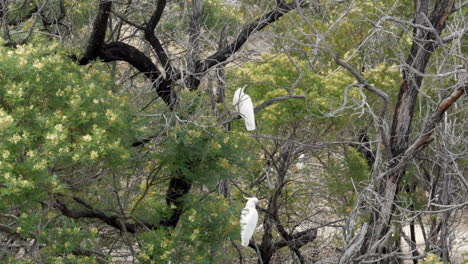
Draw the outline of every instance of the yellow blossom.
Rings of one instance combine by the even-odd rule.
[[[9,141],[15,144],[19,142],[21,140],[21,136],[17,134],[14,134],[12,138],[11,137]]]
[[[193,242],[197,237],[199,233],[199,230],[197,229],[195,229],[190,237],[190,238]]]
[[[41,160],[41,161],[37,163],[33,166],[33,170],[42,170],[46,168],[47,162],[46,160]]]
[[[14,118],[13,117],[9,115],[1,109],[0,110],[0,128],[4,128],[3,129],[7,128],[14,122]]]
[[[60,89],[56,92],[56,96],[59,96],[60,97],[64,95],[64,91]]]
[[[92,160],[94,160],[98,158],[99,156],[97,151],[91,151],[90,156]]]
[[[213,147],[212,148],[216,149],[220,149],[221,147],[221,145],[217,142],[212,142],[209,144]]]
[[[164,248],[166,248],[168,246],[169,242],[167,239],[164,239],[161,243],[161,247]],[[151,251],[153,246],[154,245],[149,245],[152,247],[150,248],[149,248]]]
[[[161,259],[163,259],[163,260],[168,258],[170,254],[170,251],[166,251],[162,254]]]
[[[108,109],[106,112],[106,116],[109,120],[113,122],[114,121],[116,120],[117,116],[117,115],[110,110]]]
[[[59,148],[59,153],[69,153],[70,149],[67,147],[63,148]]]
[[[22,187],[26,187],[30,185],[29,181],[25,180],[21,180],[20,182],[19,180],[19,185]]]
[[[84,136],[83,135],[83,140],[86,142],[90,142],[92,139],[92,137],[88,134]]]
[[[54,144],[58,143],[58,139],[57,134],[48,133],[46,136],[46,139],[51,141]]]
[[[195,218],[195,214],[189,216],[189,220],[190,222],[194,222]]]
[[[98,230],[96,227],[92,227],[90,230],[91,235],[93,235],[97,234]]]
[[[44,64],[38,60],[35,60],[33,64],[33,67],[38,68],[36,69],[41,70],[44,66]]]
[[[220,166],[224,168],[229,168],[230,166],[229,161],[225,158],[221,158],[219,161]]]
[[[25,58],[21,57],[19,60],[18,66],[21,68],[27,64],[28,62]]]
[[[6,159],[10,156],[10,151],[8,150],[4,150],[2,154],[2,156],[5,160]]]

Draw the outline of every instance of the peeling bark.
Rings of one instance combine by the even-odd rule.
[[[445,0],[437,1],[429,20],[425,19],[428,7],[428,1],[420,0],[415,0],[415,24],[425,24],[428,20],[436,31],[426,31],[420,28],[414,28],[413,45],[406,61],[406,66],[404,70],[392,123],[390,143],[392,156],[388,163],[388,170],[392,172],[385,175],[380,190],[382,201],[378,208],[373,211],[373,216],[369,222],[369,229],[365,231],[365,239],[359,246],[353,242],[349,243],[347,248],[360,247],[358,255],[367,260],[378,258],[391,250],[386,248],[392,219],[397,201],[397,195],[400,189],[400,181],[404,174],[407,162],[428,143],[434,129],[441,119],[443,114],[464,92],[465,87],[459,87],[440,103],[427,122],[421,134],[410,147],[409,138],[416,102],[423,79],[420,73],[424,73],[430,57],[437,46],[439,35],[445,27],[446,23],[454,4],[454,0]],[[350,262],[352,255],[342,255],[340,263]],[[376,261],[380,263],[387,263],[391,260],[386,258]]]

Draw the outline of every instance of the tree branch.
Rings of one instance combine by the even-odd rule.
[[[45,12],[40,12],[40,13],[44,27],[48,26],[61,23],[61,21],[65,18],[66,14],[66,12],[64,0],[60,0],[59,5],[59,12],[60,12],[58,17],[54,18],[51,20],[47,19],[44,13]]]
[[[70,252],[74,255],[81,256],[96,256],[96,260],[100,263],[105,263],[105,261],[106,255],[101,252],[94,250],[86,249],[79,247],[78,247],[74,249]],[[1,224],[0,225],[0,232],[3,232],[15,237],[19,239],[21,239],[21,235],[17,232],[16,233],[16,228],[13,228],[7,225]],[[37,235],[33,233],[29,232],[27,235],[32,238],[37,239]]]
[[[459,10],[465,6],[466,5],[468,5],[468,1],[464,1],[466,2],[461,3],[459,6],[455,7],[452,8],[451,13],[453,13]]]
[[[170,64],[169,59],[166,52],[162,46],[158,38],[155,36],[154,31],[161,18],[166,4],[166,0],[158,0],[156,9],[150,19],[144,30],[144,38],[148,41],[155,51],[157,55],[159,60],[163,66],[166,73],[163,75],[172,75],[173,68]],[[163,78],[169,78],[171,77],[165,76]]]
[[[100,50],[98,50],[98,57],[102,59],[106,62],[117,61],[125,61],[134,67],[146,76],[152,83],[155,88],[157,93],[168,105],[172,105],[173,101],[171,99],[171,89],[170,80],[164,79],[154,63],[142,52],[130,45],[120,42],[112,42],[107,44],[103,44]]]
[[[431,116],[426,124],[422,133],[408,149],[405,153],[405,156],[412,156],[424,146],[429,142],[432,135],[436,126],[440,121],[447,110],[465,93],[468,88],[468,85],[462,86],[453,91],[452,93],[441,101],[431,115]]]
[[[221,63],[226,61],[229,57],[238,51],[249,38],[250,36],[276,21],[289,12],[299,7],[307,1],[303,0],[295,0],[289,3],[286,3],[280,0],[275,9],[258,18],[243,28],[235,40],[223,49],[219,50],[205,59],[196,63],[196,72],[190,77],[196,79],[189,82],[192,86],[191,89],[196,89],[199,85],[201,76],[210,68]]]
[[[88,64],[92,60],[99,58],[106,62],[119,61],[124,61],[128,63],[144,74],[152,83],[155,88],[157,93],[169,106],[173,105],[171,89],[171,81],[163,77],[154,63],[145,54],[129,44],[115,41],[107,44],[104,43],[108,21],[112,6],[112,1],[106,0],[101,0],[99,4],[99,10],[96,16],[86,52],[83,58],[78,61],[82,65]],[[160,14],[162,14],[162,8],[158,8],[149,25],[148,28],[156,25],[160,18]],[[166,1],[159,1],[157,6],[161,7],[161,3]]]
[[[160,225],[170,227],[175,227],[180,219],[184,209],[184,202],[180,199],[184,196],[189,192],[192,186],[192,181],[188,179],[183,175],[175,176],[175,177],[171,178],[166,194],[166,202],[167,206],[171,208],[175,206],[173,210],[172,215],[168,218],[163,219],[160,221]]]
[[[108,20],[112,6],[112,1],[108,0],[100,0],[98,12],[94,21],[92,30],[90,38],[88,42],[88,46],[84,56],[80,61],[82,65],[86,64],[90,61],[96,59],[99,55],[99,50],[104,44],[107,27]]]
[[[127,19],[123,16],[117,13],[118,12],[110,11],[121,20],[126,23],[140,30],[145,30],[145,27],[137,24]]]
[[[274,243],[274,246],[275,250],[285,247],[289,245],[293,245],[293,247],[298,249],[308,243],[311,242],[317,238],[317,229],[315,228],[309,228],[309,229],[289,235],[287,240],[284,239]]]
[[[126,223],[123,216],[113,215],[109,216],[100,210],[93,207],[87,203],[83,200],[77,197],[73,197],[74,201],[79,204],[86,208],[85,210],[71,210],[61,199],[59,194],[54,197],[56,202],[54,206],[65,216],[76,219],[86,218],[90,218],[97,219],[121,231],[125,231],[132,233],[136,233],[140,229],[149,229],[154,230],[158,227],[149,223],[144,223],[140,222],[136,223]]]
[[[392,153],[394,157],[399,156],[407,148],[414,110],[417,98],[423,77],[410,70],[413,68],[419,72],[424,73],[428,62],[432,53],[438,45],[437,39],[442,31],[444,29],[454,3],[454,0],[445,0],[441,1],[437,1],[433,11],[429,19],[431,25],[437,32],[429,32],[415,28],[413,36],[413,42],[410,53],[405,63],[411,67],[403,70],[403,77],[400,85],[400,89],[392,123],[390,141]],[[425,23],[425,13],[415,13],[415,22],[421,24]]]
[[[456,38],[461,38],[465,35],[468,34],[468,27],[465,27],[463,30],[457,31],[450,34],[442,38],[442,42],[445,43],[452,40]]]

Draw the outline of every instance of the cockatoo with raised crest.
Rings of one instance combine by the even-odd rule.
[[[252,198],[247,198],[247,202],[245,207],[242,211],[241,218],[240,217],[241,233],[241,242],[242,246],[247,247],[252,236],[256,228],[257,223],[258,219],[258,213],[256,209],[256,205],[258,204],[259,200],[255,197],[250,197]]]
[[[236,90],[233,99],[233,104],[236,110],[240,113],[242,118],[244,119],[246,128],[248,131],[252,131],[256,129],[253,103],[250,97],[250,96],[243,92],[246,86],[243,87]]]

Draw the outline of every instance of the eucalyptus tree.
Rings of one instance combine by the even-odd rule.
[[[255,257],[259,263],[279,261],[303,262],[400,262],[403,258],[422,259],[431,251],[449,262],[451,225],[466,205],[467,184],[464,175],[466,156],[466,99],[466,46],[466,2],[450,0],[378,1],[308,1],[304,0],[250,1],[150,1],[72,0],[22,1],[0,0],[2,39],[0,78],[1,175],[0,181],[1,259],[14,260],[105,262],[110,260],[151,262],[230,262],[234,255]],[[268,205],[260,203],[260,226],[247,250],[238,247],[239,213],[243,203],[242,194],[267,199]],[[237,114],[226,98],[243,85],[256,105],[256,134],[246,134]],[[418,249],[414,230],[419,226],[425,236],[425,250]],[[401,239],[409,244],[412,256],[402,252]],[[335,235],[319,232],[322,227],[335,228]],[[303,170],[294,166],[299,159],[307,164]],[[402,231],[409,225],[410,235]]]

